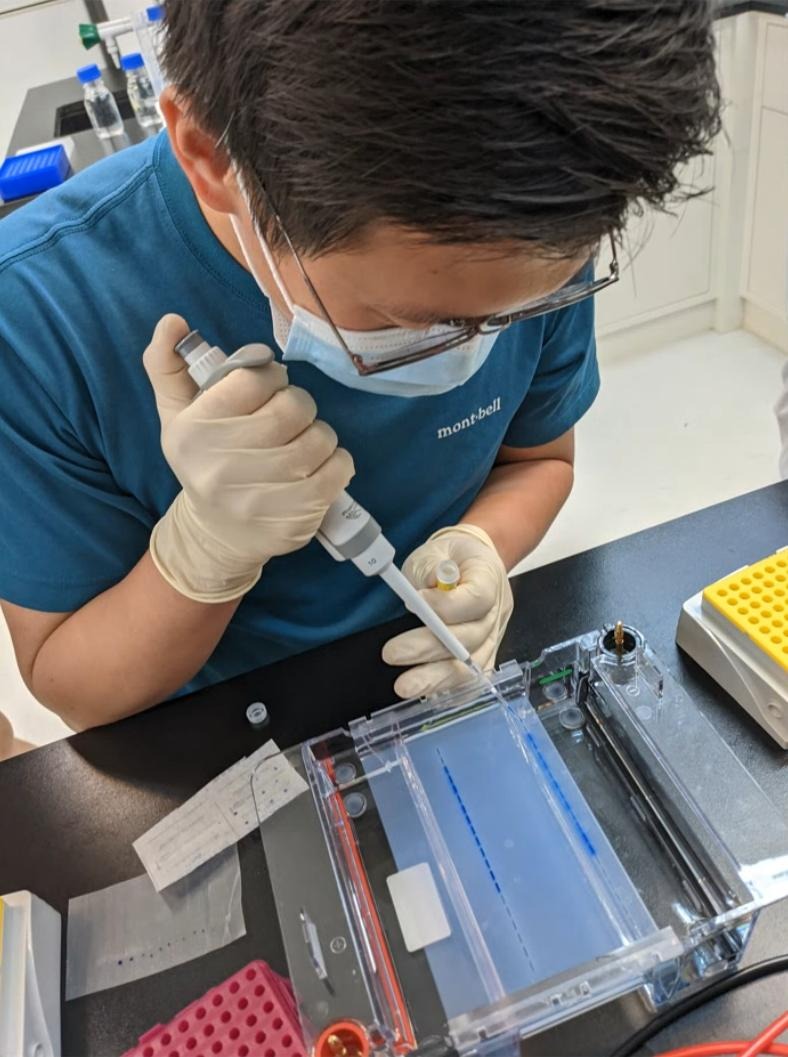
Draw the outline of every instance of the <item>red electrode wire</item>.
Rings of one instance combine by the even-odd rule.
[[[721,1042],[699,1044],[676,1049],[657,1055],[657,1057],[726,1057],[730,1055],[734,1057],[740,1057],[752,1043],[748,1040],[726,1040]],[[759,1051],[759,1055],[774,1055],[774,1057],[788,1057],[788,1045],[773,1043]]]
[[[767,1054],[776,1057],[788,1057],[788,1045],[774,1042],[778,1036],[788,1029],[788,1009],[751,1041],[741,1040],[730,1040],[699,1044],[670,1050],[658,1055],[658,1057],[726,1057],[730,1055],[737,1057],[760,1057]]]

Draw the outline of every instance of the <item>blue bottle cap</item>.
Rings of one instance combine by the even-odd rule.
[[[101,74],[99,67],[93,63],[79,68],[76,72],[76,74],[80,82],[84,84],[91,82],[100,78]]]
[[[126,71],[138,69],[144,66],[144,61],[142,55],[139,53],[131,53],[121,57],[121,67]]]
[[[146,8],[147,19],[151,22],[163,20],[164,14],[164,9],[163,5],[153,5]]]

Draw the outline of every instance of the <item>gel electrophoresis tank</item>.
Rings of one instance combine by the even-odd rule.
[[[481,685],[428,701],[403,702],[285,754],[311,787],[261,826],[305,1038],[316,1057],[407,1054],[435,1057],[518,1054],[520,1040],[634,989],[655,1009],[738,962],[759,907],[788,894],[788,829],[780,814],[683,691],[667,677],[637,631],[604,629],[549,649],[534,663],[505,665],[494,678],[501,700]]]

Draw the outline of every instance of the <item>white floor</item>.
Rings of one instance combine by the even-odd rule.
[[[535,567],[762,486],[777,481],[778,437],[772,408],[778,394],[784,355],[750,334],[740,331],[722,335],[709,333],[647,352],[611,359],[600,346],[603,386],[599,399],[578,428],[576,488],[547,538],[519,569]],[[0,619],[0,709],[10,717],[18,737],[40,744],[61,737],[68,728],[31,698],[19,678],[6,629]]]
[[[576,472],[573,492],[545,540],[516,570],[533,568],[778,481],[779,436],[773,406],[780,391],[784,354],[748,332],[737,331],[724,334],[710,332],[642,353],[611,359],[606,357],[604,343],[600,342],[602,389],[596,402],[577,428]]]

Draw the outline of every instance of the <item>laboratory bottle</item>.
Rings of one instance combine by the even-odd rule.
[[[146,8],[147,23],[150,36],[156,56],[161,65],[162,59],[164,32],[163,22],[164,16],[164,9],[163,5],[153,5]]]
[[[151,81],[145,68],[141,53],[132,53],[121,57],[121,65],[126,75],[128,96],[138,122],[143,127],[156,127],[162,124],[158,109],[156,96]]]
[[[124,124],[114,97],[105,84],[97,65],[88,65],[77,70],[77,76],[83,87],[85,108],[96,135],[102,139],[124,134]]]

